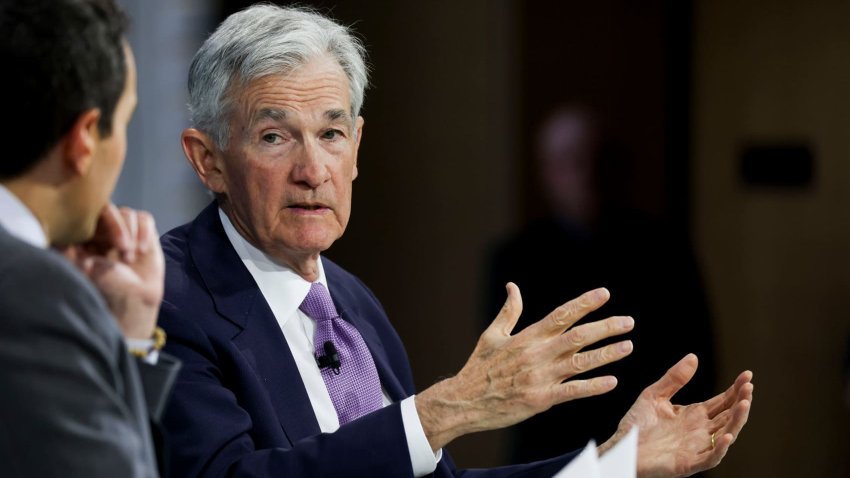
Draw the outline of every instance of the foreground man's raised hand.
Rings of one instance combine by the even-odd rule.
[[[743,371],[726,391],[704,402],[684,406],[671,404],[671,399],[695,374],[698,362],[696,355],[689,354],[672,367],[660,380],[645,389],[621,421],[614,435],[599,447],[600,455],[611,448],[634,426],[639,427],[637,475],[642,478],[668,478],[689,476],[695,473],[715,467],[719,464],[747,421],[753,396],[752,371]]]
[[[89,278],[101,293],[115,317],[126,338],[146,339],[152,336],[163,294],[164,282],[164,259],[153,217],[149,213],[124,207],[120,209],[109,203],[101,213],[94,236],[86,243],[66,248],[63,253],[76,264]]]
[[[603,339],[630,331],[634,325],[632,317],[612,317],[570,328],[583,317],[606,303],[611,294],[605,289],[596,289],[560,306],[546,317],[515,335],[511,335],[522,310],[522,301],[518,287],[509,282],[507,301],[495,320],[481,336],[473,353],[458,374],[436,384],[416,396],[416,405],[425,434],[434,450],[441,448],[456,438],[469,433],[509,426],[566,401],[602,394],[613,389],[617,382],[614,376],[606,376],[577,380],[567,380],[574,376],[621,359],[632,352],[632,342],[627,340],[588,351],[582,350]]]

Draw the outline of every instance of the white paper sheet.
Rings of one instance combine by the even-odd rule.
[[[599,461],[595,442],[590,440],[586,447],[561,470],[552,478],[601,478],[599,467]]]
[[[638,433],[636,426],[602,457],[598,456],[595,442],[591,440],[581,453],[572,460],[552,478],[636,478],[637,444]]]
[[[628,432],[626,436],[622,439],[599,459],[600,478],[636,478],[637,446],[637,441],[638,435],[636,426]]]

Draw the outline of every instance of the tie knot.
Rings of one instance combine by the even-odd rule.
[[[328,290],[320,282],[312,282],[310,290],[299,308],[310,317],[316,320],[325,320],[337,318],[338,314]]]

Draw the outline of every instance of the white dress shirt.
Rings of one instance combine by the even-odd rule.
[[[46,249],[48,246],[47,238],[41,225],[28,207],[4,186],[0,184],[0,225],[12,235],[21,240],[35,247]]]
[[[311,284],[289,268],[281,265],[247,241],[235,229],[226,214],[219,208],[219,216],[227,236],[243,263],[253,277],[276,319],[281,329],[292,354],[322,432],[331,434],[340,427],[334,406],[326,387],[315,359],[313,340],[316,322],[298,308],[310,290]],[[432,473],[442,455],[442,449],[434,454],[424,433],[415,406],[414,395],[401,401],[402,417],[414,475],[420,477]],[[321,258],[318,258],[318,282],[328,286]],[[386,391],[382,388],[384,407],[391,403]]]

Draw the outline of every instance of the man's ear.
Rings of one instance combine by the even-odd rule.
[[[358,174],[358,170],[357,163],[358,154],[363,132],[363,126],[365,121],[362,116],[358,116],[355,122],[355,143],[354,160],[352,180],[357,178]]]
[[[100,136],[98,125],[101,114],[100,109],[94,108],[83,112],[73,124],[62,140],[63,163],[73,176],[84,176],[91,166]]]
[[[194,128],[188,128],[181,134],[181,142],[185,156],[202,182],[207,188],[216,193],[226,193],[227,190],[221,155],[216,153],[217,149],[209,136],[201,131]]]

